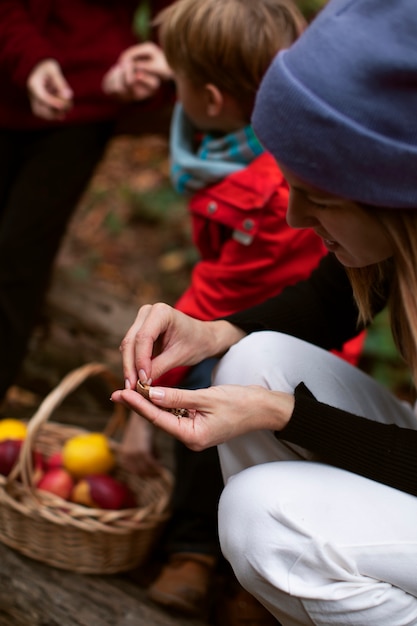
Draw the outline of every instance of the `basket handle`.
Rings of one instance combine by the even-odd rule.
[[[32,452],[33,443],[42,424],[47,421],[54,410],[61,404],[63,400],[89,377],[101,374],[110,384],[115,389],[119,382],[112,372],[102,363],[90,363],[69,372],[51,392],[44,399],[37,410],[28,423],[26,436],[23,441],[18,460],[9,475],[7,482],[10,483],[20,474],[22,482],[30,492],[34,493],[34,486],[32,480],[33,473]],[[126,414],[126,409],[123,405],[114,404],[114,412],[105,429],[106,436],[110,436],[125,422]]]

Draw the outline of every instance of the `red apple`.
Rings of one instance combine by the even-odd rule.
[[[10,439],[6,440],[0,441],[0,474],[8,476],[18,459],[23,442],[23,440],[13,440]],[[34,480],[35,484],[42,477],[44,470],[44,459],[42,453],[38,451],[33,451],[32,456],[32,460],[34,471]]]
[[[69,499],[74,485],[73,477],[63,468],[58,468],[49,469],[36,484],[38,489],[50,492],[64,499]]]
[[[23,441],[21,440],[14,440],[9,439],[0,441],[0,475],[8,476],[16,462],[19,456],[20,451]]]
[[[71,494],[71,500],[80,504],[93,507],[107,509],[118,510],[137,506],[134,495],[127,485],[106,474],[93,474],[85,477],[77,482]]]
[[[39,451],[38,450],[34,450],[32,454],[32,456],[34,468],[40,468],[43,470],[47,469],[46,464],[46,460],[43,454]]]
[[[57,451],[45,459],[45,466],[47,470],[53,469],[54,468],[63,467],[63,460],[62,453],[61,451]]]

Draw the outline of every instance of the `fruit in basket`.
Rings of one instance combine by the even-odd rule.
[[[16,439],[7,439],[0,442],[0,475],[8,476],[16,462],[19,456],[20,451],[22,444],[22,440]]]
[[[44,464],[47,471],[54,468],[63,467],[63,460],[62,451],[56,451],[44,460]]]
[[[5,418],[0,421],[0,441],[7,440],[21,440],[25,438],[27,430],[26,424],[20,420],[12,418]]]
[[[74,436],[66,441],[62,450],[62,455],[63,465],[73,476],[77,478],[85,476],[89,474],[106,474],[114,468],[116,461],[115,455],[111,449],[108,438],[103,433],[87,433]]]
[[[93,474],[84,477],[76,483],[72,492],[71,497],[71,501],[88,506],[98,508],[118,510],[125,508],[136,507],[137,503],[133,493],[126,484],[106,474]]]
[[[7,439],[0,442],[0,475],[8,476],[19,457],[23,441],[22,439]],[[44,459],[42,454],[38,451],[32,451],[32,462],[34,470],[34,480],[35,482],[44,474]]]
[[[38,482],[36,483],[36,487],[40,490],[47,491],[64,499],[69,499],[74,485],[74,480],[68,471],[63,468],[56,467],[45,472]]]
[[[42,453],[37,450],[32,451],[33,475],[33,481],[35,485],[38,482],[44,474],[45,470],[48,469],[45,464],[46,460]]]

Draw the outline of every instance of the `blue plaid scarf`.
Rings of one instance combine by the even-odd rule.
[[[198,190],[222,180],[227,176],[244,168],[264,151],[253,130],[250,125],[238,131],[219,138],[205,134],[196,152],[194,146],[196,131],[184,111],[182,105],[178,103],[175,107],[172,118],[170,140],[171,166],[171,179],[176,190],[181,193],[191,194]]]

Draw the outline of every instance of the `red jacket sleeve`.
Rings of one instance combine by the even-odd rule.
[[[286,223],[286,213],[288,198],[288,186],[270,155],[262,155],[244,173],[228,177],[224,184],[206,190],[191,210],[199,212],[202,218],[206,207],[216,205],[215,224],[214,219],[206,218],[207,231],[200,233],[201,240],[200,253],[204,245],[203,257],[196,265],[192,274],[191,285],[176,304],[176,308],[198,319],[210,320],[235,312],[261,302],[272,295],[277,294],[285,287],[307,277],[326,252],[321,241],[312,231],[291,229]],[[241,237],[242,229],[247,224],[251,225],[250,238]],[[221,233],[227,231],[222,242]]]

